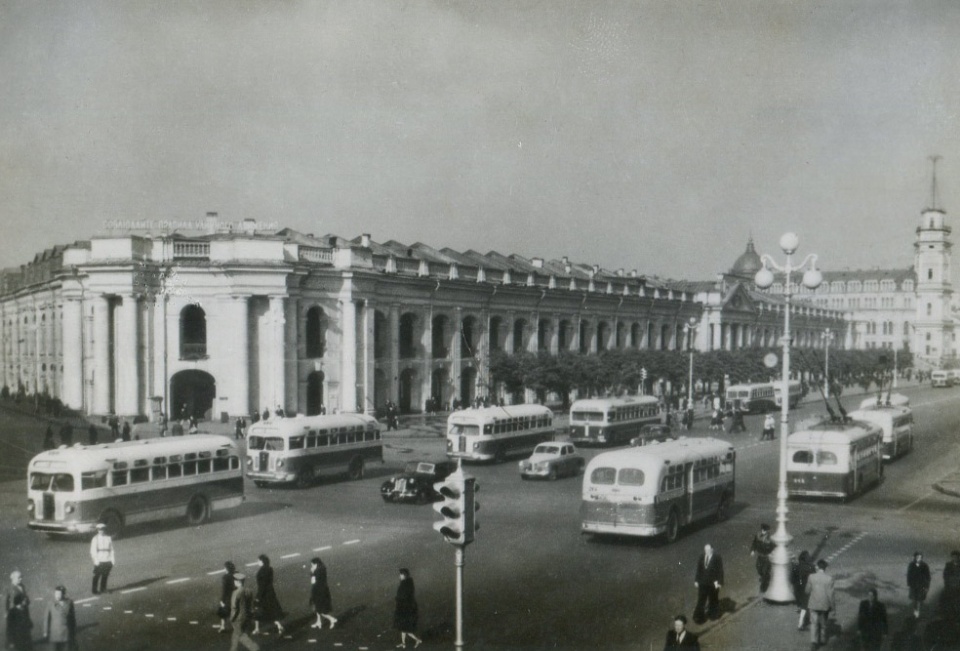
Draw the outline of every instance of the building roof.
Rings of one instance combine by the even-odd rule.
[[[730,270],[728,274],[752,280],[755,275],[763,266],[760,256],[755,249],[752,237],[748,239],[745,251],[739,256]]]

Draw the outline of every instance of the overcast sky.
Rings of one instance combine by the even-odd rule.
[[[0,267],[22,264],[46,247],[100,234],[112,220],[192,220],[216,210],[225,221],[252,218],[308,232],[385,240],[574,260],[679,278],[706,279],[731,265],[752,233],[759,251],[778,254],[779,234],[791,229],[801,237],[801,253],[817,252],[825,269],[910,265],[918,213],[930,203],[930,154],[943,154],[939,169],[940,200],[953,224],[960,213],[960,4],[956,0],[755,2],[494,0],[407,2],[402,0],[288,1],[0,2],[0,219],[6,227],[0,243]]]

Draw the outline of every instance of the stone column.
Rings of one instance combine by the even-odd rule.
[[[539,349],[539,336],[540,318],[538,314],[532,314],[529,324],[529,335],[527,339],[525,350],[530,353],[536,354]]]
[[[82,303],[78,298],[64,298],[64,312],[62,328],[63,340],[63,360],[62,387],[61,394],[64,404],[73,409],[80,410],[83,406],[83,376]]]
[[[230,332],[230,338],[235,344],[228,349],[232,360],[231,366],[236,370],[231,377],[231,382],[229,408],[231,417],[250,414],[256,407],[252,408],[250,402],[250,364],[249,301],[246,295],[230,296],[223,304],[227,311],[227,317],[223,322],[229,324]]]
[[[168,347],[166,309],[168,300],[166,294],[158,294],[154,299],[152,309],[152,333],[153,379],[152,395],[162,397],[161,411],[169,417],[173,416],[173,411],[169,405],[167,368],[169,351]]]
[[[513,312],[508,312],[506,319],[506,331],[504,334],[504,352],[511,354],[518,352],[515,348],[514,335],[514,326],[516,318],[516,314]]]
[[[462,354],[462,341],[461,326],[463,317],[462,314],[462,308],[458,306],[454,308],[452,328],[451,353],[450,380],[453,388],[452,395],[453,398],[463,399],[461,392],[461,380],[463,363]]]
[[[432,381],[433,359],[432,340],[433,342],[433,310],[431,305],[425,310],[424,317],[423,331],[421,337],[421,343],[424,350],[423,371],[421,382],[421,403],[420,407],[423,408],[426,400],[432,396]]]
[[[99,414],[106,414],[112,409],[110,404],[112,375],[110,365],[110,307],[108,297],[100,295],[92,299],[94,320],[93,325],[94,372],[93,387],[94,395],[93,412]]]
[[[284,305],[284,358],[285,362],[284,369],[285,374],[283,407],[286,413],[293,414],[299,412],[299,300],[295,297],[286,297]]]
[[[115,382],[116,410],[118,414],[135,415],[140,412],[139,389],[139,363],[138,338],[139,334],[138,323],[137,298],[132,295],[123,295],[119,306],[115,310],[115,330],[116,334],[115,357]]]
[[[340,408],[341,412],[355,412],[357,408],[357,345],[356,337],[357,329],[357,322],[356,307],[351,295],[341,298],[340,305],[341,319],[340,317],[341,334],[340,369],[341,379]]]
[[[552,318],[550,321],[550,329],[548,343],[548,350],[551,355],[556,356],[559,352],[559,338],[560,318]]]
[[[397,403],[399,400],[399,338],[400,316],[400,309],[398,305],[391,305],[389,308],[389,339],[388,362],[388,389],[387,393],[389,400]]]
[[[285,404],[285,380],[286,376],[285,363],[286,356],[285,343],[285,296],[269,296],[270,321],[272,326],[270,355],[271,369],[271,376],[273,387],[271,403],[269,407],[271,411]]]
[[[375,414],[375,351],[374,347],[375,339],[375,321],[376,313],[373,301],[369,299],[364,299],[363,304],[362,335],[362,378],[363,392],[362,396],[363,414]]]

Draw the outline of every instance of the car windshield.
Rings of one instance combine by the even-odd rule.
[[[534,449],[534,454],[559,454],[560,450],[559,446],[547,445],[539,445]]]

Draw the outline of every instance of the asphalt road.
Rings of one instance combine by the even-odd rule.
[[[363,481],[330,481],[306,490],[249,488],[245,505],[217,515],[212,523],[194,529],[179,522],[132,528],[117,543],[118,563],[111,578],[112,593],[95,599],[90,593],[90,563],[86,541],[50,539],[25,529],[24,480],[0,481],[0,570],[22,569],[34,599],[33,618],[37,627],[53,586],[64,582],[78,605],[81,645],[88,649],[226,649],[230,641],[214,631],[221,565],[228,558],[253,576],[257,554],[267,553],[274,562],[279,597],[287,613],[288,637],[263,636],[264,648],[389,649],[400,640],[391,625],[398,567],[408,567],[415,578],[425,647],[453,647],[454,550],[431,528],[436,516],[430,506],[384,504],[378,494],[379,483],[410,459],[443,459],[442,439],[390,439],[383,467],[370,467]],[[748,543],[761,520],[774,524],[778,442],[758,442],[759,417],[747,417],[748,433],[729,437],[738,450],[737,501],[729,522],[690,529],[672,546],[658,540],[592,539],[579,534],[580,479],[521,482],[514,460],[500,465],[468,466],[481,485],[478,540],[466,549],[466,642],[473,649],[658,649],[674,613],[691,613],[695,596],[692,569],[704,543],[710,542],[725,558],[724,620],[735,621],[736,612],[756,598],[757,586]],[[905,567],[914,549],[923,549],[936,574],[956,542],[956,499],[934,492],[931,484],[956,468],[960,452],[956,434],[960,416],[960,389],[910,391],[917,423],[917,446],[912,454],[887,466],[884,484],[846,505],[829,501],[790,501],[791,550],[808,549],[831,560],[834,574],[851,579],[844,589],[865,590],[871,570],[885,564]],[[338,628],[319,632],[309,628],[309,559],[317,554],[327,563]],[[26,426],[5,414],[0,439],[24,447],[11,432]],[[1,462],[13,473],[23,454],[12,451]]]

